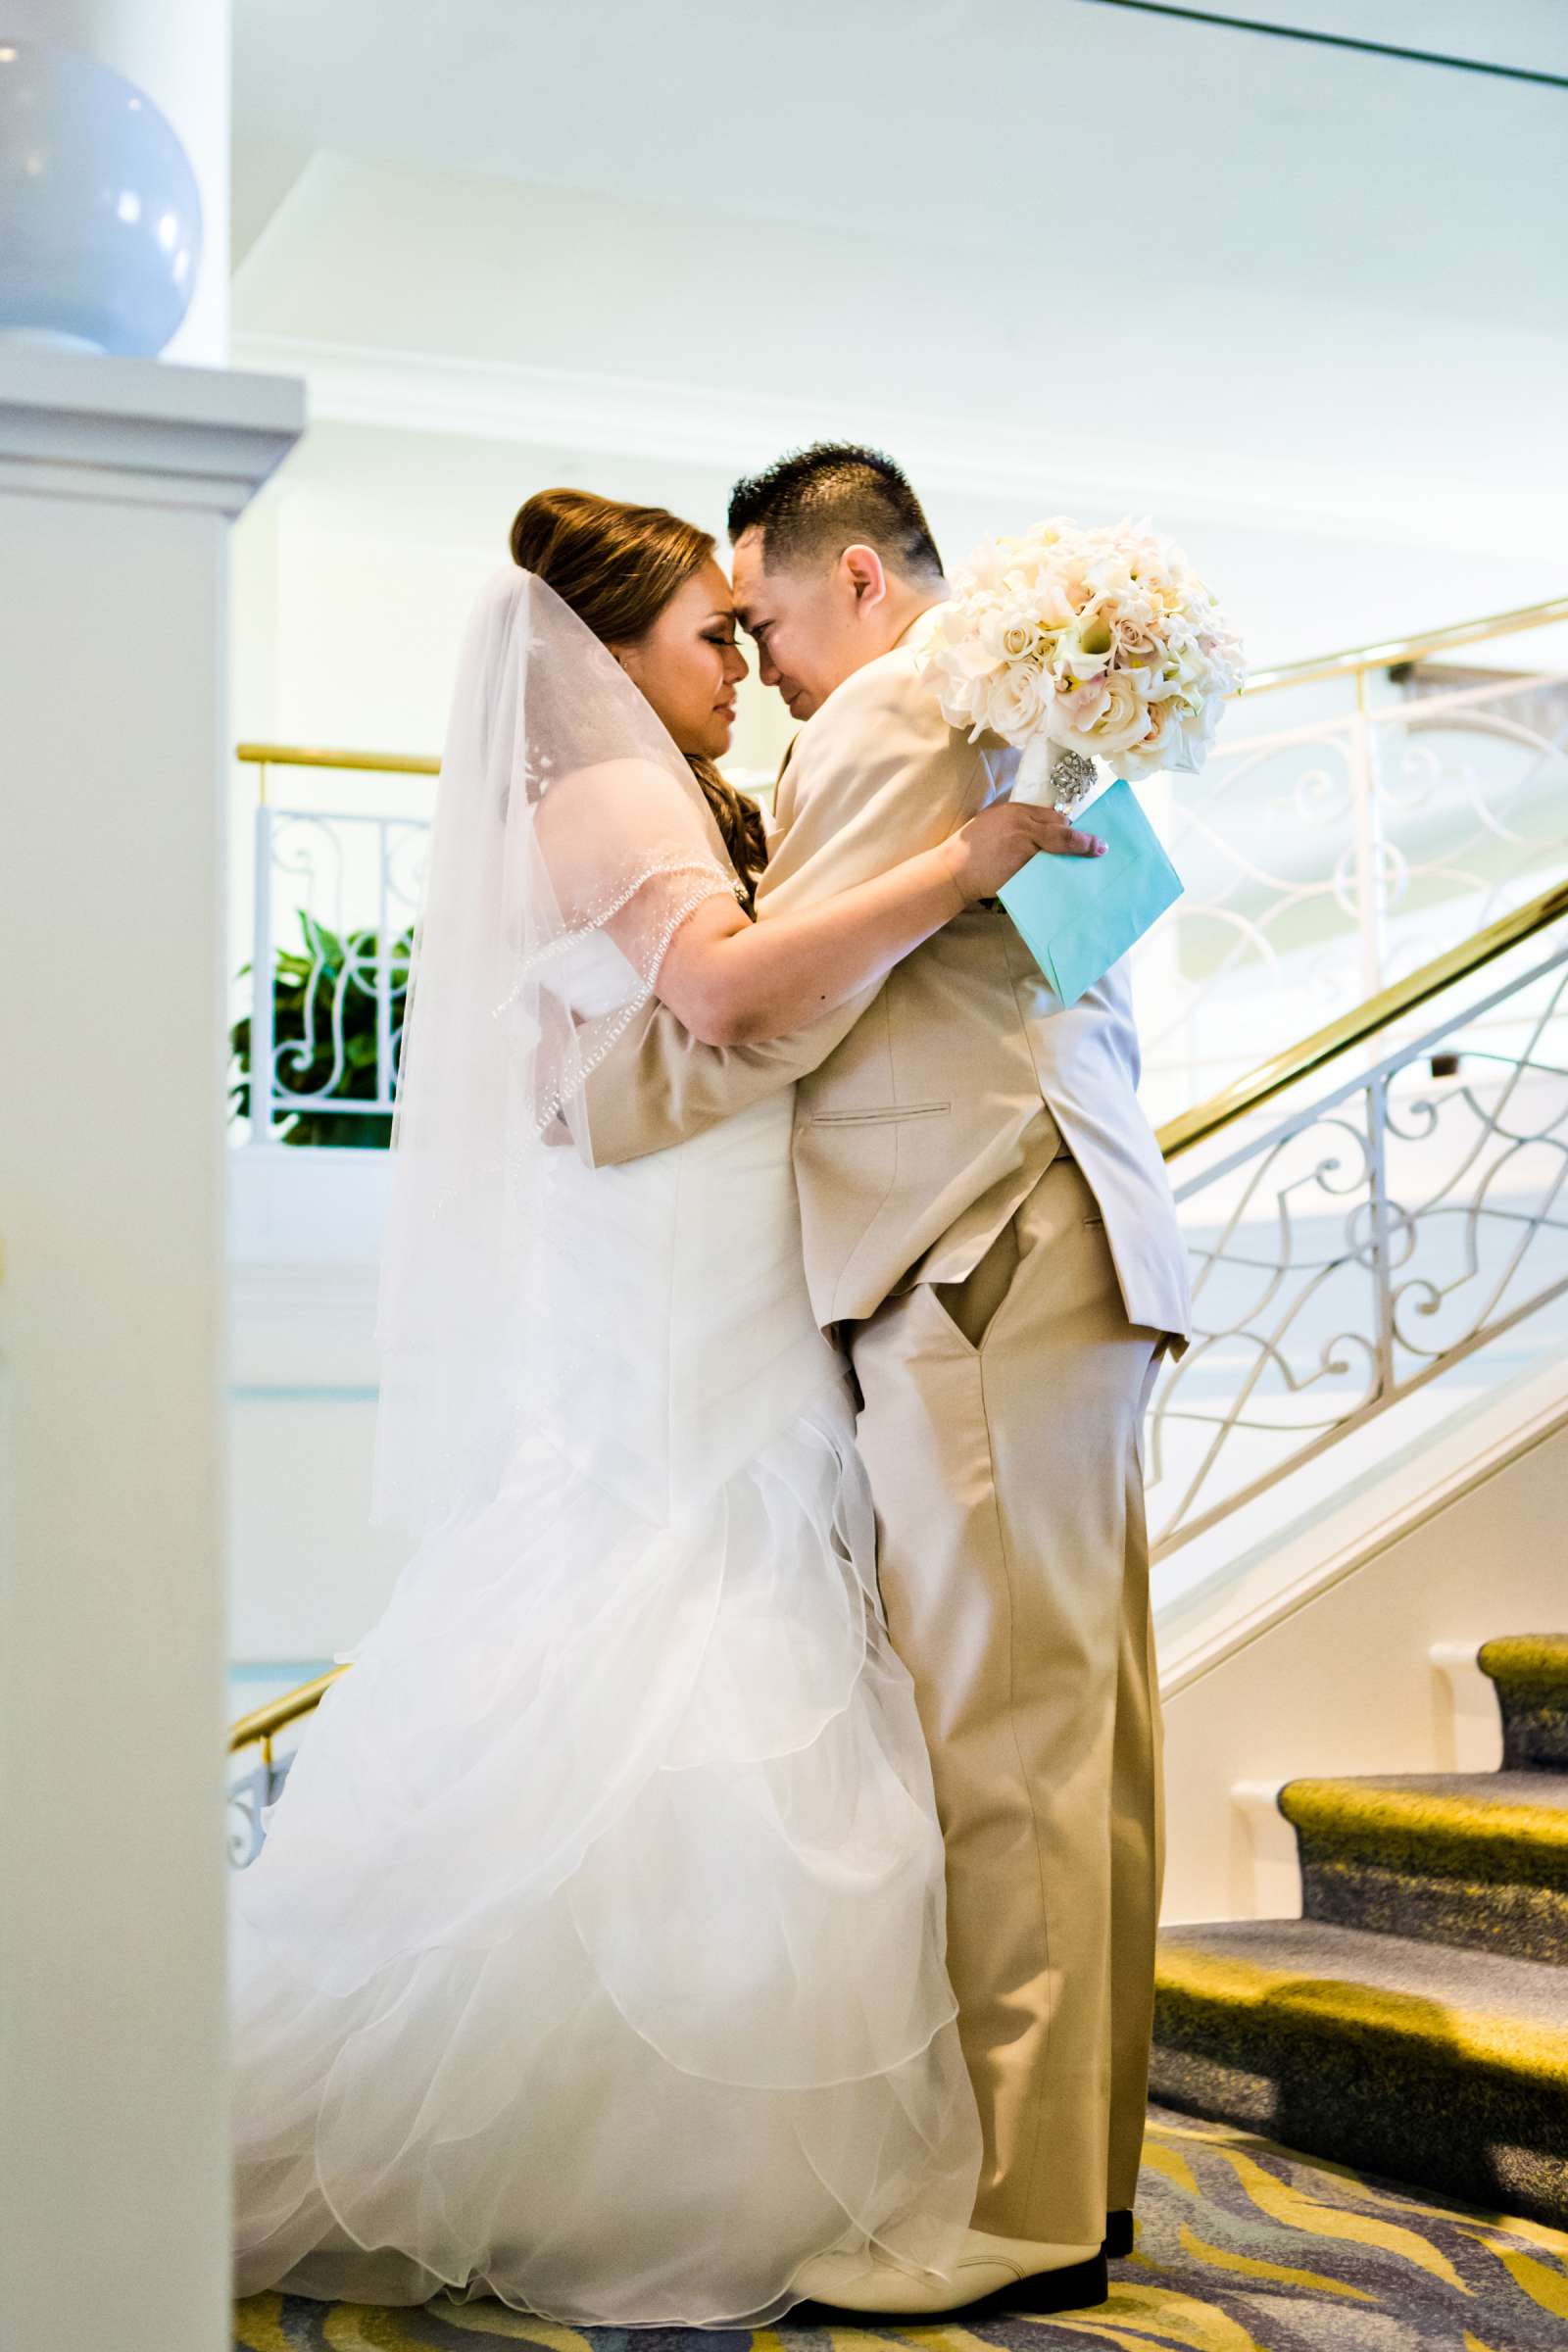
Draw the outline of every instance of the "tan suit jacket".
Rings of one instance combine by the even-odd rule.
[[[696,1134],[781,1085],[798,1081],[794,1149],[810,1298],[821,1325],[869,1316],[887,1296],[915,1280],[957,1281],[970,1272],[1064,1144],[1096,1195],[1129,1320],[1186,1338],[1192,1326],[1185,1252],[1161,1155],[1136,1094],[1141,1060],[1124,962],[1070,1007],[1061,1005],[999,905],[971,906],[897,966],[882,983],[789,1038],[731,1050],[700,1045],[656,999],[588,1080],[588,1144],[596,1164],[633,1159]],[[917,665],[934,615],[921,614],[893,650],[845,679],[801,731],[780,784],[775,847],[759,895],[759,920],[814,904],[938,843],[1010,785],[1018,756],[990,737],[974,745],[947,723]]]

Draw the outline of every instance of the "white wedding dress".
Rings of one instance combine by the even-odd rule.
[[[971,2213],[981,2143],[945,1968],[943,1849],[910,1682],[890,1649],[876,1595],[871,1513],[842,1373],[808,1305],[789,1152],[792,1099],[784,1093],[688,1144],[622,1169],[589,1170],[570,1149],[543,1152],[535,1212],[551,1233],[543,1310],[571,1343],[550,1412],[518,1432],[493,1499],[462,1526],[427,1536],[307,1733],[258,1859],[233,1886],[237,2286],[391,2304],[481,2293],[568,2324],[761,2326],[787,2310],[805,2257],[875,2241],[909,2263],[949,2268]],[[572,948],[569,990],[580,1011],[624,993],[625,961],[600,933]]]

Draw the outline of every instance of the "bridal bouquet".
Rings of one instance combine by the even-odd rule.
[[[1166,769],[1197,770],[1205,756],[1225,699],[1244,675],[1240,645],[1208,591],[1174,545],[1141,521],[1088,529],[1060,516],[1039,524],[1023,536],[986,541],[975,551],[934,631],[923,665],[950,724],[994,732],[1025,753],[1014,789],[1019,798],[1039,798],[1047,787],[1057,806],[1072,810],[1094,787],[1096,754],[1130,783]]]

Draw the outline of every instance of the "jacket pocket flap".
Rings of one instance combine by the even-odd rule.
[[[810,1113],[804,1124],[811,1127],[879,1124],[942,1115],[951,1111],[951,1101],[853,1110]]]

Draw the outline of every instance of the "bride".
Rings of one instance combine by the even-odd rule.
[[[803,915],[750,920],[765,847],[755,809],[719,778],[744,664],[711,537],[664,513],[558,490],[529,500],[468,627],[454,694],[410,998],[378,1333],[383,1354],[374,1507],[416,1539],[388,1605],[321,1702],[253,1865],[235,1879],[231,1930],[237,2286],[395,2305],[482,2294],[569,2325],[765,2325],[803,2297],[810,2258],[876,2247],[911,2269],[950,2270],[970,2218],[981,2142],[945,1969],[943,1850],[910,1683],[889,1646],[875,1587],[873,1524],[839,1358],[812,1323],[801,1268],[787,1090],[686,1145],[624,1168],[592,1169],[576,1128],[584,1073],[655,993],[705,1042],[766,1041],[848,1000],[1042,848],[1088,849],[1053,811],[997,806],[928,852]]]

